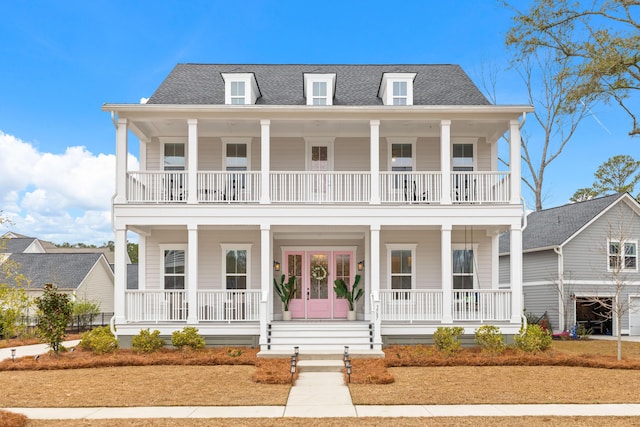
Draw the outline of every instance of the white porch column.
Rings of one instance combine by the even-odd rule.
[[[364,254],[365,266],[363,271],[364,275],[364,287],[365,291],[364,302],[364,316],[365,320],[373,321],[375,319],[371,302],[372,289],[371,288],[371,277],[370,270],[372,265],[371,256],[370,233],[365,231],[364,236]]]
[[[452,247],[451,242],[452,226],[448,224],[443,224],[441,228],[441,273],[443,304],[442,323],[453,323],[452,310]]]
[[[127,233],[125,229],[120,228],[115,230],[114,253],[114,308],[115,324],[124,324],[126,320],[125,313],[125,296],[127,277],[127,267],[126,260],[127,246],[126,237]]]
[[[269,224],[260,224],[261,247],[260,254],[261,293],[260,308],[260,332],[259,343],[262,350],[267,350],[268,339],[267,328],[268,324],[271,320],[269,303],[272,286],[273,266],[272,261],[271,240],[272,236]]]
[[[198,260],[199,256],[198,245],[198,225],[188,225],[188,232],[187,265],[187,292],[188,312],[187,323],[191,325],[198,323],[198,305],[197,301],[198,285]]]
[[[510,121],[510,137],[509,141],[510,147],[510,190],[511,198],[510,200],[511,204],[520,204],[521,192],[521,147],[520,124],[519,120],[515,119]]]
[[[441,204],[451,204],[451,141],[450,134],[451,120],[441,120],[440,124],[441,126],[441,139],[440,143],[441,161],[441,183],[442,187]]]
[[[270,203],[270,125],[270,120],[260,120],[261,130],[261,187],[260,204],[266,204]]]
[[[116,196],[113,203],[124,203],[127,201],[126,190],[127,185],[128,153],[128,123],[126,118],[118,118],[116,132]]]
[[[523,310],[523,297],[522,274],[522,231],[519,223],[516,227],[512,225],[510,232],[510,272],[512,307],[512,312],[511,323],[520,323],[521,319],[521,314]]]
[[[371,187],[370,204],[380,204],[380,176],[379,163],[380,165],[379,134],[380,120],[371,120],[370,123],[370,171]]]
[[[374,348],[381,348],[382,343],[381,334],[380,292],[380,234],[381,226],[378,224],[372,224],[370,227],[370,247],[371,261],[368,267],[368,271],[371,278],[371,293],[374,303],[372,308],[373,312],[372,314],[374,326]]]
[[[196,204],[198,200],[197,185],[198,163],[198,119],[190,119],[187,121],[188,125],[188,142],[187,146],[188,154],[187,168],[188,166],[187,187],[188,193],[187,204]]]

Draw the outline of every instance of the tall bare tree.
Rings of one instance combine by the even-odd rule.
[[[527,125],[521,134],[523,170],[522,179],[525,186],[534,194],[536,212],[543,209],[543,190],[546,171],[552,162],[558,158],[571,139],[581,122],[589,114],[589,104],[585,103],[568,109],[568,104],[573,103],[567,97],[568,93],[577,83],[576,77],[558,72],[566,65],[550,50],[544,51],[540,50],[519,61],[513,61],[512,65],[521,77],[527,89],[528,103],[534,106],[533,121],[528,116]],[[482,83],[484,91],[492,102],[497,103],[496,88],[498,81],[496,68],[487,72],[483,69]],[[503,163],[508,163],[502,159]]]
[[[595,0],[584,2],[572,0],[533,0],[527,10],[522,11],[517,8],[523,3],[515,0],[503,0],[504,4],[515,11],[514,24],[507,34],[506,40],[508,45],[515,47],[518,61],[541,49],[546,50],[551,49],[561,62],[563,66],[556,70],[555,79],[560,80],[568,76],[576,82],[567,92],[568,102],[565,108],[598,101],[617,103],[632,121],[630,135],[640,135],[640,130],[632,101],[640,89],[640,0]]]

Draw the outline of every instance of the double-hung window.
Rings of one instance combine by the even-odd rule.
[[[186,250],[179,248],[163,249],[163,272],[164,290],[181,290],[185,289],[185,258]]]
[[[399,201],[403,200],[405,201],[418,200],[422,189],[422,186],[412,172],[416,169],[415,154],[416,138],[396,138],[388,137],[389,147],[388,169],[393,173],[390,178],[389,188],[395,194],[394,198]]]
[[[453,283],[453,289],[463,290],[475,288],[475,273],[474,250],[470,248],[461,247],[457,248],[454,247],[452,257]]]
[[[232,105],[244,105],[246,100],[245,89],[245,81],[231,81],[230,85],[231,91],[230,97]]]
[[[454,143],[452,146],[452,169],[454,173],[452,176],[453,180],[452,188],[454,193],[453,197],[455,201],[471,201],[475,200],[475,179],[472,175],[474,168],[474,144],[470,143]]]
[[[387,245],[389,262],[390,286],[392,290],[405,291],[414,289],[415,279],[415,271],[414,264],[416,245],[409,245]],[[394,292],[393,299],[408,299],[410,295],[406,292]]]
[[[312,87],[312,105],[328,105],[327,98],[327,81],[314,81]]]
[[[227,290],[243,290],[247,289],[250,278],[250,270],[249,265],[251,245],[222,244],[223,264],[223,279]]]
[[[608,271],[618,271],[622,270],[627,271],[637,271],[638,262],[637,261],[638,256],[637,251],[637,241],[629,241],[609,240],[608,245]]]
[[[393,105],[408,105],[407,85],[408,85],[407,81],[393,81]]]

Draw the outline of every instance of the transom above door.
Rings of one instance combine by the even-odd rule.
[[[334,280],[341,279],[350,285],[354,281],[355,251],[351,250],[344,250],[320,249],[318,250],[287,250],[284,254],[284,270],[288,277],[292,276],[296,277],[296,295],[288,306],[293,319],[346,319],[349,305],[345,299],[337,297],[333,289]]]

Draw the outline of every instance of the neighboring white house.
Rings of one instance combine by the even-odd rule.
[[[263,351],[320,348],[380,349],[386,343],[427,341],[438,326],[461,325],[469,335],[481,324],[497,324],[506,335],[519,331],[522,311],[520,127],[523,115],[533,109],[526,105],[491,105],[458,65],[238,65],[178,64],[145,104],[104,104],[103,110],[111,113],[116,130],[116,193],[113,204],[115,235],[115,323],[119,340],[126,346],[142,328],[158,329],[165,337],[189,324],[197,327],[210,344],[225,343],[259,345]],[[347,304],[333,292],[333,281],[341,277],[351,284],[359,273],[366,294],[357,305],[357,321],[347,322]],[[296,276],[298,292],[290,307],[293,321],[282,321],[283,306],[273,293],[273,279],[283,274]],[[498,235],[509,230],[515,255],[510,259],[511,282],[501,290],[498,281]],[[126,247],[127,231],[139,235],[139,289],[127,289]],[[139,139],[140,170],[128,169],[129,136]],[[505,136],[510,170],[498,167],[498,142]]]
[[[527,311],[539,315],[547,313],[553,330],[557,332],[568,330],[576,324],[591,328],[595,334],[614,334],[617,329],[615,315],[606,318],[607,312],[600,304],[593,302],[595,298],[603,299],[609,305],[616,296],[616,279],[620,285],[619,297],[623,303],[622,334],[640,335],[640,273],[638,269],[638,242],[640,238],[640,204],[626,192],[530,213],[527,218],[527,225],[523,232],[523,272],[524,306]],[[500,281],[507,286],[509,282],[509,236],[505,234],[500,241]]]

